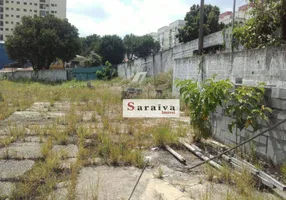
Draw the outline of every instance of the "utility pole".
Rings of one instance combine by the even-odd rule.
[[[236,0],[234,0],[233,5],[233,14],[232,19],[233,17],[232,22],[232,27],[231,42],[231,51],[233,54],[234,49],[233,38],[234,40],[233,34],[234,26],[235,18],[236,4]]]
[[[203,51],[203,44],[204,40],[203,42],[204,36],[203,37],[204,26],[203,28],[204,22],[204,0],[201,0],[200,11],[200,20],[199,33],[199,37],[198,52],[199,55],[202,55]]]

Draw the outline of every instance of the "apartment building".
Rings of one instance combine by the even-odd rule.
[[[253,3],[249,3],[249,4],[244,5],[238,8],[238,11],[235,12],[235,20],[233,21],[240,23],[245,23],[245,21],[251,18],[251,14],[249,13],[252,9],[254,5]],[[219,23],[222,23],[227,25],[231,24],[233,20],[232,21],[233,16],[233,12],[229,11],[220,14],[219,19]]]
[[[170,49],[179,44],[179,40],[176,37],[177,33],[178,35],[178,30],[182,28],[186,25],[186,22],[183,20],[178,20],[174,22],[173,22],[167,26],[161,27],[163,28],[158,29],[158,31],[155,35],[155,33],[151,33],[148,35],[150,35],[154,38],[158,37],[157,38],[156,40],[159,41],[159,42],[161,46],[161,51],[164,50]]]
[[[16,25],[20,23],[22,16],[44,16],[50,14],[62,19],[66,18],[66,0],[0,0],[0,41],[5,40],[7,36],[13,34],[13,31]]]

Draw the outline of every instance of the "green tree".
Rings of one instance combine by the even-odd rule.
[[[96,76],[99,78],[97,79],[106,80],[110,80],[116,76],[117,76],[117,72],[115,68],[114,68],[110,62],[106,61],[105,64],[104,68],[102,70],[98,70],[96,73]]]
[[[258,0],[251,0],[254,4],[253,10],[249,13],[253,15],[253,17],[247,21],[245,25],[241,26],[235,28],[233,34],[236,39],[247,49],[258,48],[262,48],[268,46],[275,46],[286,42],[286,32],[285,23],[286,17],[285,18],[286,9],[285,11],[286,5],[286,0],[270,0],[266,1]],[[280,34],[279,30],[282,26],[282,34]]]
[[[125,36],[123,40],[125,46],[126,52],[126,53],[128,60],[132,60],[134,56],[135,52],[135,50],[137,47],[137,43],[138,43],[137,41],[138,37],[133,34],[129,34]]]
[[[12,36],[8,37],[5,44],[7,52],[10,58],[19,62],[24,63],[30,61],[32,65],[34,70],[49,69],[52,62],[56,61],[57,57],[58,58],[64,61],[62,62],[67,62],[74,58],[80,50],[80,43],[78,35],[78,30],[66,20],[59,19],[51,15],[44,17],[23,17],[21,24],[16,26]]]
[[[154,40],[151,36],[147,35],[141,36],[136,36],[132,34],[130,34],[125,36],[123,41],[125,46],[127,57],[130,60],[132,60],[134,56],[134,55],[140,58],[142,57],[146,57],[153,54],[158,53],[160,49],[160,43]]]
[[[183,42],[185,43],[198,38],[199,36],[199,32],[200,12],[200,6],[194,4],[190,9],[190,11],[186,13],[185,19],[186,23],[186,26],[181,29],[179,29],[179,33],[175,36],[180,40],[178,41]],[[217,6],[213,6],[208,4],[206,4],[204,10],[204,35],[208,35],[215,32],[222,30],[225,26],[223,24],[219,24],[219,20],[220,10]]]
[[[137,44],[134,53],[137,57],[146,57],[153,54],[158,53],[160,49],[160,45],[159,42],[155,41],[154,40],[152,37],[153,36],[145,35],[137,38]]]
[[[98,66],[102,64],[102,60],[101,56],[100,56],[96,53],[93,51],[92,51],[87,59],[84,63],[85,67],[91,67]]]
[[[102,57],[102,60],[104,64],[107,60],[108,61],[112,64],[115,65],[122,63],[125,53],[125,49],[123,41],[119,36],[115,35],[107,35],[103,37],[102,36],[101,42],[99,48],[99,53]]]
[[[92,35],[88,35],[90,36],[80,38],[81,40],[81,51],[80,55],[85,56],[89,56],[92,51],[96,52],[97,54],[99,50],[100,40],[101,42],[101,37],[98,35],[94,34]]]

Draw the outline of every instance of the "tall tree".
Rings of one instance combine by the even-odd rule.
[[[158,53],[160,49],[160,45],[159,42],[153,41],[155,40],[151,37],[153,36],[145,35],[137,38],[137,44],[134,53],[137,57],[146,57],[153,54]]]
[[[123,41],[125,46],[127,58],[128,60],[132,60],[135,53],[135,50],[137,46],[138,41],[137,43],[137,41],[138,37],[133,34],[128,34],[124,37]]]
[[[197,39],[199,35],[199,31],[200,11],[200,6],[194,4],[191,8],[190,6],[190,11],[186,13],[185,19],[186,23],[186,26],[181,29],[179,29],[179,33],[175,36],[178,38],[180,42],[184,42],[185,43],[192,40]],[[219,20],[220,10],[217,6],[213,6],[208,4],[206,4],[204,10],[204,35],[207,35],[218,31],[223,29],[224,25],[223,24],[219,24]]]
[[[81,53],[80,53],[82,56],[86,56],[91,55],[89,54],[93,51],[97,53],[98,53],[99,49],[100,42],[101,38],[99,35],[93,34],[92,35],[88,35],[90,36],[80,38],[81,40]]]
[[[285,15],[286,11],[285,2],[286,0],[270,0],[266,1],[260,0],[251,0],[254,4],[253,9],[251,12],[252,18],[247,21],[245,25],[235,28],[233,33],[235,38],[245,47],[249,49],[256,48],[262,48],[268,46],[273,46],[279,45],[286,42],[286,38],[285,21]],[[280,28],[282,28],[282,32],[279,31]]]
[[[127,57],[130,61],[131,60],[134,58],[134,54],[137,57],[145,57],[153,54],[154,53],[158,53],[160,49],[160,43],[152,38],[153,37],[148,35],[140,36],[136,36],[133,34],[129,34],[124,37],[124,43],[126,50]]]
[[[107,35],[103,37],[102,36],[101,42],[99,46],[99,53],[102,57],[102,62],[104,63],[107,61],[114,65],[120,64],[123,61],[125,53],[125,49],[123,41],[119,36],[115,35]]]
[[[10,58],[19,62],[24,63],[30,61],[32,65],[34,70],[47,69],[49,68],[52,62],[56,61],[57,58],[62,59],[64,63],[69,61],[76,56],[76,55],[80,50],[80,43],[78,35],[78,30],[66,20],[59,19],[51,15],[44,17],[23,17],[21,24],[16,26],[12,36],[8,37],[5,44],[7,52]]]

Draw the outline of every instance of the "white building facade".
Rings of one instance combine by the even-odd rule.
[[[154,32],[147,34],[148,35],[152,36],[155,41],[159,41],[159,42],[161,46],[161,51],[169,49],[179,44],[179,40],[176,37],[176,36],[179,32],[178,30],[182,28],[186,25],[186,22],[183,20],[178,20],[168,25],[170,26],[165,26],[159,29],[158,28],[158,33]]]
[[[165,26],[159,29],[158,32],[158,40],[160,43],[161,47],[161,51],[169,49],[179,44],[179,41],[177,37],[176,39],[176,35],[179,33],[179,29],[183,28],[186,24],[187,23],[183,20],[178,20],[168,25],[170,26]]]
[[[249,4],[244,5],[240,7],[239,7],[238,11],[235,12],[235,20],[233,21],[240,23],[246,23],[244,22],[252,17],[250,12],[253,8],[254,4],[253,3],[249,3]],[[232,21],[233,16],[233,12],[229,11],[228,11],[221,14],[220,13],[219,19],[219,23],[223,23],[223,24],[227,25],[231,24],[233,20]]]
[[[5,40],[8,35],[12,35],[14,30],[15,26],[20,23],[23,16],[44,16],[50,14],[62,19],[66,18],[66,0],[0,0],[0,40]]]

